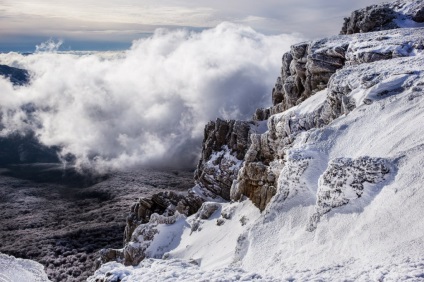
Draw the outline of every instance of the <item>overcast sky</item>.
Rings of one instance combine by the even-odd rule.
[[[121,49],[130,46],[132,40],[148,36],[158,27],[173,28],[185,27],[191,29],[201,29],[215,26],[221,22],[226,21],[248,25],[265,34],[276,34],[297,32],[308,38],[315,38],[339,33],[344,17],[349,15],[352,10],[385,1],[379,0],[339,0],[335,1],[325,0],[225,0],[179,0],[64,0],[0,0],[0,51],[32,49],[25,51],[32,51],[35,45],[49,38],[64,39],[64,47],[76,50],[97,49]]]

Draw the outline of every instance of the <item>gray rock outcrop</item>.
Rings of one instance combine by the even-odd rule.
[[[281,72],[272,91],[272,108],[258,109],[253,116],[253,120],[266,120],[272,115],[283,112],[288,109],[299,104],[309,97],[326,88],[332,75],[347,64],[363,63],[394,58],[396,54],[381,50],[368,51],[364,50],[358,53],[352,52],[351,37],[333,37],[315,41],[296,44],[291,46],[291,50],[283,55]],[[410,1],[400,0],[393,3],[375,5],[353,12],[351,17],[346,19],[340,34],[364,33],[406,27],[424,22],[424,2],[418,0]],[[384,45],[386,38],[382,36],[373,40],[375,45],[375,41],[380,40]],[[400,38],[399,44],[405,44],[409,41]],[[370,39],[375,36],[371,36],[363,40]],[[367,43],[363,42],[364,47]]]
[[[196,183],[203,192],[205,196],[213,198],[218,196],[226,200],[230,200],[230,191],[233,180],[235,180],[241,163],[250,144],[249,138],[250,134],[251,122],[242,121],[226,120],[217,119],[215,122],[211,121],[205,127],[202,154],[195,172],[194,178]]]
[[[150,197],[140,198],[131,208],[130,212],[127,217],[127,220],[124,232],[123,245],[123,249],[102,249],[99,253],[100,256],[98,265],[111,261],[123,262],[126,265],[135,265],[145,258],[145,252],[157,232],[156,226],[159,224],[170,224],[174,223],[177,217],[182,215],[189,216],[197,212],[202,206],[204,200],[191,191],[187,194],[182,194],[171,191],[156,193]],[[143,238],[143,248],[134,247],[134,240],[141,240],[139,236]]]
[[[290,52],[283,55],[282,61],[281,76],[277,80],[272,92],[272,98],[273,106],[267,109],[261,109],[257,110],[253,118],[255,120],[266,120],[272,115],[282,112],[300,103],[317,92],[326,88],[330,77],[339,69],[345,65],[346,57],[345,57],[348,46],[347,42],[334,38],[296,44],[292,46]]]
[[[326,170],[319,180],[319,187],[317,193],[317,200],[315,209],[315,213],[311,217],[307,230],[311,231],[315,230],[321,216],[335,208],[343,206],[356,199],[361,197],[364,193],[364,183],[376,184],[385,180],[384,176],[390,172],[389,166],[387,161],[379,158],[362,157],[357,159],[341,158],[336,159],[330,162]],[[368,190],[372,188],[367,187]]]
[[[170,191],[155,193],[152,197],[140,198],[138,202],[131,207],[131,211],[127,217],[127,222],[124,233],[124,245],[128,243],[132,236],[133,232],[139,225],[147,223],[150,221],[152,214],[157,214],[167,216],[173,216],[176,212],[189,216],[197,212],[203,203],[202,199],[196,195],[190,192],[186,195]]]
[[[246,153],[243,165],[240,169],[237,179],[232,185],[231,198],[237,200],[246,195],[262,211],[276,192],[278,174],[285,167],[286,159],[285,153],[299,134],[315,128],[320,128],[325,126],[341,116],[347,114],[362,103],[371,103],[376,99],[404,91],[402,84],[409,76],[413,77],[413,62],[418,61],[416,54],[422,54],[424,47],[423,41],[424,28],[413,28],[359,34],[354,37],[348,36],[338,36],[309,43],[295,45],[290,52],[290,56],[284,56],[296,64],[295,58],[304,52],[308,55],[302,59],[306,61],[306,73],[312,75],[310,79],[302,79],[303,71],[299,75],[296,68],[287,68],[287,61],[283,61],[283,75],[290,75],[289,84],[294,80],[299,80],[301,85],[314,81],[312,77],[321,77],[323,81],[328,80],[322,87],[317,84],[311,84],[303,89],[302,94],[291,95],[284,86],[289,77],[277,80],[284,85],[276,89],[283,89],[284,93],[279,96],[272,96],[277,103],[280,96],[284,100],[268,110],[271,115],[268,119],[268,131],[262,134],[251,134],[251,145]],[[314,109],[304,113],[298,113],[294,106],[302,101],[289,98],[313,95],[325,88],[325,93],[321,93],[323,100],[318,99]],[[363,101],[358,103],[350,94],[358,84],[372,94],[368,95]],[[396,64],[411,66],[411,73],[402,75],[402,68],[397,69]],[[380,83],[393,76],[400,76],[384,88]],[[393,67],[387,68],[387,61],[396,61]],[[379,84],[379,89],[373,90],[373,86]],[[283,113],[277,113],[277,109],[284,109]],[[314,62],[318,58],[326,60]],[[312,90],[307,93],[307,87]],[[336,58],[341,60],[332,60]]]
[[[422,85],[413,71],[424,67],[424,27],[390,30],[403,26],[396,20],[421,22],[423,3],[416,0],[404,7],[405,1],[398,1],[393,4],[376,5],[354,12],[343,27],[343,35],[297,44],[291,47],[290,51],[283,55],[281,73],[272,92],[272,107],[256,110],[253,121],[267,121],[268,132],[256,133],[252,130],[253,122],[216,119],[205,126],[201,158],[194,176],[196,185],[188,196],[166,193],[143,199],[133,206],[127,224],[123,250],[112,250],[102,255],[103,263],[109,259],[121,261],[128,265],[134,265],[146,257],[146,251],[158,233],[157,224],[173,224],[179,216],[197,213],[192,222],[192,232],[201,230],[202,221],[208,218],[220,208],[220,204],[202,203],[209,200],[240,200],[247,196],[262,212],[273,198],[282,203],[301,192],[309,195],[312,205],[316,196],[316,212],[311,218],[307,229],[313,232],[321,216],[334,208],[340,207],[361,197],[367,187],[364,183],[375,185],[384,181],[390,169],[387,161],[379,158],[361,157],[356,159],[340,158],[331,161],[320,179],[319,187],[316,195],[306,190],[303,175],[313,157],[300,153],[295,155],[293,145],[318,137],[310,132],[316,132],[336,119],[348,114],[357,107],[370,104],[379,99],[408,91],[422,91]],[[230,211],[223,210],[216,224],[221,225],[232,216]],[[297,105],[312,97],[306,105],[306,111]],[[363,32],[381,30],[371,33]]]
[[[412,24],[407,21],[413,21],[417,23],[421,23],[424,22],[424,2],[420,0],[408,1],[400,0],[392,3],[384,3],[376,5],[372,5],[362,9],[352,12],[351,16],[343,20],[345,20],[340,34],[351,34],[400,28]]]

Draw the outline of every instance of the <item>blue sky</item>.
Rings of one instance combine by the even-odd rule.
[[[339,0],[335,1],[323,0],[264,0],[260,1],[246,0],[225,1],[221,0],[202,0],[194,1],[182,0],[178,1],[172,0],[72,0],[0,0],[0,51],[33,51],[35,45],[50,38],[64,39],[63,49],[82,50],[109,50],[124,49],[130,46],[133,40],[149,36],[155,29],[163,27],[172,29],[184,27],[190,29],[197,30],[215,26],[221,22],[226,21],[247,25],[264,34],[299,33],[308,38],[315,38],[335,34],[339,32],[344,17],[349,15],[352,10],[372,4],[383,2],[382,0]]]

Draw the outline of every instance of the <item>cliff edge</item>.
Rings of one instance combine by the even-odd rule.
[[[292,280],[370,280],[421,281],[424,276],[424,257],[421,251],[424,246],[424,224],[422,220],[424,191],[420,186],[424,179],[421,169],[424,157],[424,131],[421,126],[424,121],[424,51],[423,2],[416,0],[377,5],[353,12],[345,21],[341,35],[294,45],[282,58],[281,74],[272,92],[272,107],[255,111],[252,121],[216,121],[206,125],[202,155],[195,175],[196,185],[182,201],[195,202],[199,209],[184,209],[184,205],[171,202],[164,212],[154,213],[134,227],[122,250],[108,250],[102,255],[103,263],[112,260],[135,266],[130,269],[114,262],[104,263],[89,281],[119,281],[125,278],[146,279],[154,273],[159,277],[173,280],[220,279],[231,277],[235,280],[279,281]],[[123,254],[115,258],[112,252]]]

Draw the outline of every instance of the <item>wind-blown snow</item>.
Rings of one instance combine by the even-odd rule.
[[[0,254],[0,282],[17,282],[21,281],[42,282],[46,282],[50,281],[44,271],[44,267],[40,264],[34,261],[15,258],[4,254]]]
[[[248,27],[223,22],[216,27],[197,33],[184,30],[170,31],[158,29],[152,37],[135,41],[129,51],[117,53],[56,53],[57,45],[50,41],[37,47],[38,52],[31,55],[21,55],[16,53],[0,54],[0,63],[26,69],[31,73],[31,85],[14,88],[8,80],[0,78],[0,110],[4,127],[0,132],[1,136],[16,132],[34,131],[42,144],[62,146],[62,156],[71,153],[77,157],[77,164],[93,166],[99,170],[111,168],[125,168],[139,165],[193,167],[199,154],[204,124],[218,116],[225,119],[248,119],[257,106],[269,105],[269,88],[279,67],[281,53],[289,49],[290,45],[299,40],[295,35],[264,36]]]

